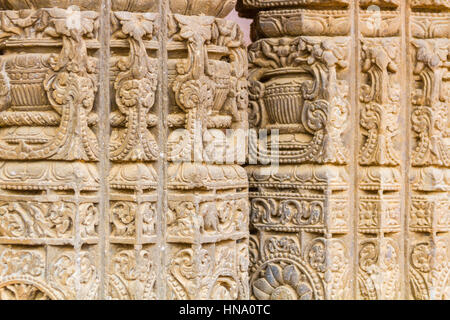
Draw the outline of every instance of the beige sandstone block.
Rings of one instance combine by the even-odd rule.
[[[15,1],[0,1],[1,30],[0,155],[1,160],[0,221],[0,299],[248,299],[248,180],[245,170],[236,163],[224,164],[218,159],[215,147],[228,128],[245,128],[247,119],[247,59],[241,31],[235,23],[223,19],[234,7],[236,1],[190,1],[189,7],[184,1],[126,0],[100,1],[55,1],[51,0]]]
[[[449,1],[397,1],[385,0],[335,1],[305,0],[273,1],[241,0],[236,7],[243,16],[253,19],[252,36],[253,43],[249,49],[249,71],[250,123],[251,127],[279,131],[280,136],[266,148],[258,149],[265,158],[274,153],[279,156],[280,170],[253,164],[247,167],[250,184],[251,223],[250,262],[250,295],[257,299],[449,299],[449,186],[448,181],[449,123]]]
[[[441,0],[191,0],[75,0],[0,0],[0,299],[425,299],[449,299],[450,182],[449,3]],[[242,16],[252,19],[251,44],[247,49],[239,25],[225,18],[235,5]],[[249,140],[227,135],[227,129],[243,132],[250,127]],[[224,161],[231,153],[233,162]]]

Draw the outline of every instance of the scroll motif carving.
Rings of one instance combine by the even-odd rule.
[[[418,0],[411,3],[411,37],[410,41],[411,63],[410,73],[411,81],[410,115],[411,127],[411,148],[410,152],[411,162],[411,184],[408,213],[408,248],[407,261],[409,273],[407,277],[409,284],[409,297],[419,300],[449,300],[448,264],[450,260],[448,255],[449,229],[449,181],[447,177],[450,171],[449,134],[449,75],[450,42],[448,32],[449,28],[448,17],[450,8],[448,2]]]
[[[195,298],[221,300],[232,300],[241,298],[245,291],[242,291],[247,284],[240,283],[233,270],[233,261],[236,255],[230,251],[229,248],[223,247],[218,249],[215,264],[207,250],[199,248],[187,249],[180,250],[174,257],[171,262],[170,269],[169,283],[173,291],[174,298],[179,299]],[[200,258],[194,260],[194,256]]]
[[[253,43],[249,48],[249,125],[255,129],[267,129],[267,144],[262,137],[249,140],[249,151],[256,161],[246,167],[250,184],[250,221],[252,233],[250,244],[250,287],[252,299],[344,299],[351,296],[346,287],[350,280],[348,240],[346,235],[350,230],[348,210],[348,197],[349,179],[346,166],[351,160],[346,139],[350,116],[348,73],[351,67],[350,12],[347,1],[244,1],[238,7],[241,13],[254,19],[252,39]]]
[[[0,0],[0,300],[7,299],[258,299],[450,299],[449,268],[450,192],[449,51],[449,1],[429,0],[219,0],[167,1],[168,12],[152,0],[111,0],[104,7],[100,0]],[[235,5],[241,16],[254,20],[247,55],[243,32],[235,22],[224,19]]]
[[[46,0],[14,1],[0,1],[0,197],[0,299],[167,299],[172,297],[198,299],[245,299],[249,297],[248,262],[248,180],[244,169],[237,164],[245,162],[245,150],[238,161],[240,137],[227,135],[227,129],[247,129],[247,78],[248,62],[241,31],[236,23],[222,19],[231,11],[236,1],[169,1],[170,12],[156,12],[159,8],[154,0],[115,0],[103,5],[100,0],[50,1]],[[194,278],[184,272],[192,259]],[[160,285],[167,287],[167,296],[161,296]],[[161,34],[168,35],[169,39],[162,47]],[[224,164],[229,153],[237,160]],[[172,268],[160,265],[163,260],[171,262]],[[200,257],[204,266],[199,269],[195,264]],[[165,285],[158,279],[169,279]]]
[[[156,38],[160,29],[158,13],[152,12],[142,13],[137,9],[132,11],[112,11],[110,19],[111,27],[111,55],[109,70],[111,78],[110,89],[114,97],[109,118],[112,130],[109,142],[109,159],[112,164],[109,174],[109,185],[111,192],[109,199],[109,249],[110,255],[106,262],[107,268],[107,286],[105,295],[108,299],[127,300],[156,300],[156,274],[158,257],[155,251],[158,245],[156,236],[158,227],[157,202],[158,197],[155,190],[158,184],[158,177],[155,162],[160,156],[161,148],[158,144],[157,92],[160,81],[158,74],[159,67],[155,55],[155,49],[150,45]],[[129,8],[116,8],[121,10]]]
[[[359,42],[360,57],[359,76],[361,82],[360,89],[359,139],[358,170],[358,204],[357,208],[358,222],[357,226],[358,240],[357,298],[368,300],[401,299],[401,264],[402,248],[401,244],[402,228],[402,204],[401,193],[403,186],[403,178],[401,172],[403,161],[400,150],[400,121],[403,108],[401,100],[403,89],[401,79],[402,75],[401,58],[401,18],[399,1],[365,1],[360,4],[358,25],[360,29]]]
[[[394,145],[393,139],[398,133],[398,125],[400,90],[398,84],[394,83],[390,74],[397,73],[399,67],[397,63],[399,51],[396,42],[387,39],[383,41],[383,48],[380,43],[367,41],[362,44],[362,72],[367,73],[370,85],[362,85],[361,101],[365,104],[361,112],[361,125],[367,132],[366,141],[363,147],[360,151],[360,165],[399,165],[399,157]]]
[[[0,220],[0,254],[7,259],[8,266],[0,277],[0,295],[2,299],[97,299],[99,290],[99,277],[95,252],[98,242],[100,218],[97,192],[99,188],[100,178],[95,164],[99,158],[98,129],[99,121],[95,104],[98,88],[98,62],[92,53],[98,42],[99,16],[97,12],[80,10],[68,6],[49,9],[39,1],[29,2],[16,9],[17,1],[9,1],[7,5],[20,11],[7,10],[0,12],[0,36],[3,48],[7,48],[0,57],[2,91],[0,99],[0,155],[1,161]],[[7,190],[14,190],[14,196]]]
[[[233,121],[240,127],[245,127],[246,115],[244,111],[248,102],[246,87],[246,71],[247,64],[242,44],[242,34],[236,24],[211,17],[203,17],[174,15],[170,23],[170,32],[175,41],[187,41],[188,58],[177,60],[176,69],[177,75],[172,84],[176,104],[187,116],[172,113],[169,119],[174,127],[185,127],[189,135],[180,137],[173,135],[168,138],[170,142],[178,140],[170,152],[170,158],[175,161],[196,158],[195,153],[207,161],[212,158],[205,154],[207,147],[207,137],[216,135],[214,128],[221,129],[233,126]],[[226,46],[230,52],[230,56],[221,60],[208,59],[208,43],[220,46]],[[194,139],[200,140],[194,145]],[[182,144],[183,149],[179,149]],[[230,62],[226,62],[227,58]]]
[[[427,242],[417,243],[412,247],[410,259],[411,266],[410,269],[410,280],[412,293],[416,299],[425,300],[433,299],[444,300],[448,300],[448,287],[446,285],[449,274],[449,262],[447,244],[446,239],[440,238],[433,244]],[[433,296],[430,295],[430,287],[434,287],[437,289]],[[431,250],[437,250],[434,255]]]
[[[66,292],[65,297],[67,299],[73,299],[78,297],[79,299],[92,300],[97,298],[97,294],[100,281],[97,269],[92,260],[94,258],[87,252],[80,253],[80,262],[78,267],[74,259],[75,259],[75,254],[62,254],[52,263],[51,273],[52,283],[56,289],[57,288],[63,292]],[[79,291],[76,296],[77,286],[79,286]],[[67,292],[73,293],[68,295]]]
[[[2,219],[0,230],[0,235],[5,237],[20,238],[42,238],[46,237],[53,238],[65,238],[73,236],[73,222],[75,214],[75,208],[73,204],[61,202],[49,204],[39,203],[30,204],[26,203],[15,202],[11,203],[3,203],[0,210]]]
[[[168,250],[170,264],[168,281],[169,299],[247,299],[249,294],[248,286],[247,261],[248,216],[249,206],[247,200],[248,181],[244,170],[233,159],[231,164],[224,155],[230,154],[237,160],[237,149],[226,133],[226,129],[245,129],[247,125],[247,59],[243,43],[243,34],[235,23],[210,16],[182,15],[176,13],[168,17],[169,38],[180,48],[174,58],[169,58],[169,75],[170,101],[168,151],[168,206],[166,214]]]
[[[292,132],[293,141],[285,146],[280,143],[279,159],[281,163],[299,163],[306,162],[343,164],[347,162],[347,151],[342,142],[342,135],[346,128],[346,124],[349,114],[349,104],[347,100],[348,87],[345,82],[337,78],[338,70],[348,67],[347,38],[325,39],[310,37],[301,37],[293,39],[287,38],[268,39],[260,40],[252,45],[249,53],[250,67],[254,69],[250,76],[254,89],[258,91],[253,94],[250,88],[252,103],[257,109],[255,113],[266,112],[264,123],[258,123],[270,129],[278,129],[284,132]],[[310,143],[295,142],[296,138],[300,134],[310,136]],[[293,77],[289,82],[281,75],[289,73]],[[268,151],[264,150],[260,153],[263,158],[267,156]],[[262,115],[255,114],[255,118],[262,119]],[[268,79],[263,84],[262,79]]]
[[[438,166],[449,166],[450,162],[448,153],[449,148],[446,139],[448,111],[446,107],[446,101],[448,104],[448,98],[445,93],[445,87],[444,76],[448,70],[449,39],[434,39],[432,40],[416,40],[413,44],[416,49],[416,64],[414,68],[414,73],[420,77],[421,86],[416,90],[413,98],[414,110],[412,114],[412,122],[417,142],[412,156],[413,164],[417,166],[437,165]]]
[[[118,299],[122,300],[134,298],[140,299],[151,300],[155,300],[155,284],[156,276],[154,264],[152,261],[151,253],[145,250],[139,252],[138,258],[136,258],[136,253],[131,250],[121,250],[116,253],[112,259],[112,264],[113,272],[110,276],[109,281],[109,297],[113,299]]]
[[[388,240],[386,241],[367,241],[362,244],[359,255],[359,268],[358,285],[361,298],[366,300],[389,299],[398,299],[400,290],[400,273],[398,249],[393,241]]]
[[[44,271],[44,264],[43,257],[39,254],[35,252],[25,251],[18,251],[6,250],[2,252],[0,260],[1,262],[1,267],[0,271],[1,277],[6,277],[19,274],[32,276],[37,277],[42,275]]]
[[[145,14],[139,15],[127,12],[115,12],[114,16],[121,25],[121,29],[115,32],[114,36],[118,38],[127,38],[130,46],[130,56],[118,60],[117,67],[120,71],[115,81],[116,101],[119,110],[111,113],[111,123],[113,127],[125,126],[125,129],[116,129],[110,144],[110,157],[112,161],[123,160],[155,160],[159,152],[155,139],[148,129],[152,122],[151,115],[147,113],[154,105],[157,86],[156,61],[148,57],[145,45],[143,41],[144,39],[155,35],[155,28],[153,23],[157,14]]]

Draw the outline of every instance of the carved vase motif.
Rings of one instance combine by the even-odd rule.
[[[265,89],[264,102],[268,113],[269,119],[271,124],[275,124],[272,128],[277,128],[280,124],[279,128],[283,128],[283,125],[291,125],[301,127],[302,113],[304,102],[302,87],[301,83],[302,74],[296,70],[281,70],[280,72],[283,76],[278,78],[276,74],[270,75],[273,77],[265,83],[266,88]],[[293,82],[291,77],[295,77],[296,81]]]

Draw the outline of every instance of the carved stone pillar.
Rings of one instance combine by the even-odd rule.
[[[249,49],[250,73],[250,124],[257,129],[279,130],[279,139],[270,141],[268,149],[258,144],[254,151],[265,160],[279,156],[279,167],[260,164],[247,166],[250,182],[251,222],[251,298],[277,298],[434,299],[448,299],[449,295],[449,138],[449,1],[396,0],[322,1],[318,0],[276,1],[240,0],[238,7],[241,14],[254,19],[252,30],[253,43]],[[342,279],[344,272],[350,272],[350,276]],[[347,96],[346,83],[350,89]]]
[[[355,131],[358,137],[357,176],[357,187],[358,193],[356,210],[357,222],[357,298],[369,300],[381,299],[386,300],[398,299],[402,297],[403,267],[403,225],[404,221],[402,193],[405,189],[402,169],[406,157],[401,155],[402,146],[399,134],[401,128],[404,133],[406,124],[400,121],[400,115],[404,114],[404,104],[400,92],[406,92],[406,85],[400,81],[405,76],[402,72],[404,68],[402,50],[402,18],[400,1],[377,1],[365,0],[359,2],[358,13],[358,72],[358,108],[359,126]]]
[[[0,37],[2,41],[1,70],[0,156],[1,160],[0,189],[0,295],[1,299],[93,299],[98,296],[99,288],[98,256],[99,234],[99,209],[98,204],[100,183],[97,162],[99,158],[98,133],[98,106],[94,103],[98,87],[98,13],[94,11],[73,11],[63,4],[61,8],[46,9],[43,1],[30,8],[21,1],[2,1],[2,9],[12,9],[7,11],[1,11],[1,24]],[[93,6],[82,9],[96,10]]]
[[[255,1],[243,0],[238,7],[242,14],[254,18],[252,35],[254,43],[249,47],[250,75],[250,123],[255,129],[268,129],[268,148],[262,144],[255,150],[249,150],[258,154],[258,159],[271,162],[271,165],[249,165],[247,169],[250,185],[251,227],[253,231],[250,244],[251,280],[251,297],[258,299],[342,299],[351,297],[352,292],[350,267],[351,241],[350,237],[351,207],[349,196],[350,177],[348,173],[350,137],[346,133],[350,120],[349,79],[349,64],[351,60],[351,22],[352,14],[347,1]]]
[[[163,110],[157,99],[158,89],[160,85],[158,54],[160,47],[157,42],[160,25],[157,2],[151,0],[152,6],[145,12],[132,12],[131,8],[122,8],[130,11],[122,11],[113,7],[110,13],[110,42],[109,74],[110,106],[109,119],[111,128],[109,140],[108,158],[109,168],[109,201],[106,205],[105,227],[106,273],[106,297],[114,299],[157,299],[158,288],[161,284],[160,249],[163,244],[163,239],[157,239],[161,232],[161,214],[158,214],[158,202],[161,198],[158,194],[158,160],[162,151],[159,139],[158,117]]]
[[[0,299],[244,299],[248,297],[248,180],[244,169],[235,162],[237,134],[227,134],[226,129],[245,129],[247,125],[247,58],[239,26],[222,18],[234,7],[234,1],[212,0],[181,1],[129,0],[26,1],[0,0],[0,38],[1,42],[0,75]]]
[[[166,235],[167,245],[168,299],[248,299],[248,294],[248,182],[245,170],[237,162],[245,163],[245,154],[238,160],[239,151],[245,144],[242,134],[247,127],[247,56],[243,41],[243,34],[235,23],[219,18],[224,16],[234,7],[235,1],[231,0],[202,1],[198,0],[190,4],[190,9],[181,9],[179,5],[172,4],[172,12],[181,12],[168,16],[168,83],[169,87],[168,144],[168,164],[167,173],[168,205],[166,219],[167,224]],[[196,16],[201,8],[209,8],[205,16]]]
[[[446,1],[415,0],[409,2],[408,14],[409,18],[408,30],[409,60],[408,80],[411,92],[408,111],[411,123],[409,135],[410,155],[410,173],[411,179],[410,188],[408,224],[407,260],[408,266],[408,297],[415,299],[450,299],[450,254],[449,249],[450,233],[450,193],[450,70],[450,3]]]

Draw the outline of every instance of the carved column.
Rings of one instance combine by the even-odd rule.
[[[1,21],[0,35],[2,50],[0,65],[1,110],[0,115],[0,203],[0,299],[95,299],[99,292],[99,214],[98,203],[100,179],[97,164],[99,158],[98,135],[98,106],[94,103],[98,86],[98,61],[96,54],[98,46],[98,14],[95,6],[81,7],[83,11],[73,10],[63,3],[60,8],[47,9],[44,1],[30,7],[21,1],[2,1],[0,13]]]
[[[400,155],[401,146],[400,127],[405,132],[404,127],[406,123],[400,121],[400,115],[404,114],[401,92],[406,92],[406,85],[400,81],[404,76],[402,72],[402,37],[400,1],[380,1],[360,0],[359,5],[358,33],[359,39],[358,96],[359,127],[358,134],[357,181],[358,195],[356,216],[357,214],[357,298],[369,300],[381,299],[386,300],[398,299],[402,297],[403,268],[403,219],[402,192],[404,188],[402,166],[407,157]]]
[[[450,23],[450,5],[448,1],[414,0],[409,2],[408,40],[409,46],[409,82],[411,93],[409,108],[410,132],[410,172],[411,178],[409,204],[407,253],[408,261],[408,297],[415,299],[450,299],[449,269],[450,213],[450,123],[449,119],[450,107],[450,71],[450,41],[449,37]]]
[[[245,163],[245,154],[238,160],[238,152],[245,144],[244,131],[247,127],[247,59],[242,33],[236,23],[221,19],[234,7],[235,1],[193,1],[194,5],[188,8],[172,2],[171,8],[173,13],[168,18],[168,31],[169,108],[168,123],[169,129],[168,142],[168,204],[166,220],[168,298],[183,299],[248,299],[248,182],[245,170],[237,162]],[[207,16],[197,16],[201,12]]]
[[[2,53],[0,59],[0,299],[244,299],[248,297],[248,182],[246,172],[239,164],[245,163],[245,154],[237,161],[239,137],[237,130],[247,128],[247,55],[242,41],[243,35],[236,24],[223,19],[234,6],[235,1],[211,0],[182,1],[126,0],[62,0],[55,9],[55,1],[46,0],[22,1],[0,1],[0,36]]]
[[[251,297],[258,299],[344,299],[352,296],[351,272],[351,204],[349,195],[350,179],[349,172],[351,136],[346,135],[350,119],[349,80],[352,42],[350,37],[352,13],[348,1],[257,1],[243,0],[238,7],[242,14],[254,19],[252,31],[253,43],[249,49],[250,72],[249,76],[250,112],[250,123],[253,128],[268,130],[268,143],[249,143],[258,146],[249,151],[258,154],[257,159],[267,164],[254,164],[247,166],[250,186],[251,224],[252,233],[250,245],[251,279]]]
[[[111,129],[109,140],[108,160],[110,164],[108,177],[110,193],[106,217],[105,247],[108,253],[105,258],[107,276],[106,297],[114,299],[156,299],[161,270],[159,248],[163,245],[157,236],[161,234],[160,217],[157,204],[160,199],[157,192],[158,180],[158,165],[157,160],[160,156],[161,148],[159,144],[158,117],[162,107],[158,104],[157,95],[160,84],[158,61],[158,34],[160,27],[157,2],[147,1],[148,8],[142,12],[140,6],[119,8],[112,7],[110,14],[110,33],[109,86],[111,100],[109,118]]]

